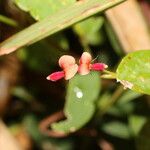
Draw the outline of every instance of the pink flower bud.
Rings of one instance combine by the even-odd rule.
[[[88,74],[90,71],[90,64],[92,59],[91,55],[87,52],[84,52],[81,57],[79,61],[79,65],[80,63],[78,70],[79,74],[84,75]]]
[[[61,56],[58,62],[60,67],[63,69],[65,69],[72,66],[76,64],[74,57],[73,57],[69,55],[64,55],[62,56]]]
[[[91,71],[89,70],[102,71],[108,67],[106,64],[102,63],[97,63],[91,64],[92,58],[92,57],[88,52],[84,52],[81,57],[79,61],[79,65],[80,64],[78,69],[78,73],[82,75],[85,75],[89,73]]]
[[[92,70],[98,71],[102,71],[108,67],[106,64],[102,63],[97,63],[91,64],[92,58],[92,57],[88,52],[84,52],[81,57],[79,61],[79,67],[76,63],[74,57],[68,55],[64,55],[61,57],[60,58],[58,62],[60,67],[62,68],[62,71],[55,72],[51,74],[47,77],[47,79],[52,81],[56,81],[62,78],[65,78],[63,79],[68,80],[72,78],[77,72],[82,75],[86,75],[87,74]]]
[[[64,77],[65,75],[64,71],[58,71],[60,72],[55,72],[51,74],[47,77],[47,80],[56,81]]]
[[[93,65],[92,63],[90,69],[93,70],[98,71],[102,71],[108,67],[106,64],[102,63],[94,63]]]
[[[51,74],[47,77],[47,79],[52,81],[56,81],[62,78],[65,78],[65,80],[69,80],[70,79],[76,74],[78,70],[78,66],[75,62],[75,61],[74,57],[67,55],[62,55],[64,56],[60,57],[59,62],[58,60],[59,65],[63,70],[64,71],[55,72]]]

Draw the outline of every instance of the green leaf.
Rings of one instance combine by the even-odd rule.
[[[129,117],[129,125],[131,129],[134,136],[137,136],[141,130],[143,126],[146,122],[146,117],[142,116],[132,115],[130,116]]]
[[[83,126],[90,120],[93,115],[95,111],[95,108],[94,103],[97,99],[100,89],[100,77],[99,73],[95,72],[91,72],[90,74],[84,76],[78,75],[77,75],[72,79],[69,82],[66,99],[66,103],[65,105],[64,112],[67,118],[67,120],[62,121],[58,123],[53,123],[52,125],[52,129],[58,131],[67,133],[69,132],[73,132],[79,129]]]
[[[104,124],[102,128],[102,130],[106,132],[107,134],[117,137],[121,138],[128,139],[130,138],[130,134],[129,129],[127,125],[120,122],[109,122],[111,123]]]
[[[74,24],[74,31],[78,34],[82,41],[86,42],[86,43],[94,45],[99,44],[102,42],[102,37],[99,31],[100,31],[100,29],[102,26],[104,22],[104,19],[101,17],[96,17],[98,18],[93,17],[91,18],[90,18],[86,20],[76,24],[75,26]]]
[[[133,100],[134,100],[139,97],[143,95],[141,94],[130,90],[126,90],[121,96],[118,101],[119,106],[120,105],[123,105]]]
[[[128,88],[137,92],[143,93],[145,94],[149,94],[150,96],[150,50],[143,50],[141,51],[137,51],[129,54],[123,58],[123,59],[119,65],[117,69],[117,80],[123,84],[125,88]]]
[[[121,117],[121,116],[125,117],[129,114],[132,114],[135,108],[135,104],[133,103],[125,103],[121,105],[119,104],[120,105],[117,104],[112,106],[108,111],[108,113],[112,115]]]
[[[118,116],[127,116],[125,115],[129,114],[133,113],[133,111],[135,108],[135,104],[131,102],[134,100],[142,95],[142,94],[135,92],[131,90],[127,90],[125,91],[124,91],[122,95],[121,95],[117,101],[116,105],[114,105],[109,109],[108,113]]]
[[[76,0],[54,0],[56,1],[52,0],[44,0],[44,2],[40,0],[15,0],[15,2],[21,9],[30,13],[32,17],[33,17],[37,20],[41,20],[50,15],[52,15],[58,11],[76,2]]]
[[[23,100],[27,102],[30,102],[34,100],[34,97],[30,94],[31,93],[27,91],[24,87],[20,86],[15,86],[12,90],[12,95],[20,99],[21,100]]]
[[[125,0],[87,0],[85,1],[80,1],[65,8],[51,16],[51,15],[29,27],[25,29],[17,34],[16,34],[2,43],[0,45],[0,55],[8,54],[22,47],[23,46],[31,44],[36,42],[48,36],[53,34],[70,26],[78,22],[99,12],[101,12]]]

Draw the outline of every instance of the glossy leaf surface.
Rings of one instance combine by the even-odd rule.
[[[64,110],[65,116],[66,114],[67,119],[58,123],[53,123],[52,126],[53,130],[59,131],[67,133],[69,132],[73,132],[79,129],[83,126],[90,120],[93,115],[95,111],[95,108],[94,103],[97,99],[100,89],[100,77],[99,73],[93,72],[90,73],[90,74],[82,76],[81,75],[77,75],[69,81],[69,83],[67,91],[66,102]]]
[[[129,54],[123,58],[117,69],[117,80],[123,84],[125,88],[128,88],[137,92],[143,93],[145,94],[149,94],[150,96],[150,50],[143,50],[141,51],[137,51]]]

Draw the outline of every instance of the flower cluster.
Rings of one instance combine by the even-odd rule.
[[[51,74],[47,77],[47,79],[52,81],[56,81],[62,78],[65,78],[63,79],[68,80],[72,78],[77,72],[81,75],[85,75],[89,73],[92,70],[98,71],[102,71],[107,68],[107,65],[103,63],[96,63],[92,64],[91,61],[92,61],[92,57],[88,52],[84,52],[81,57],[79,61],[79,67],[76,63],[74,57],[73,57],[69,55],[64,55],[61,57],[60,58],[58,64],[59,62],[59,65],[62,69],[62,71],[55,72]]]

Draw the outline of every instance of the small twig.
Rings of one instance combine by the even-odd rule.
[[[51,124],[54,122],[55,122],[64,118],[65,117],[63,111],[59,111],[59,112],[54,113],[56,114],[51,115],[46,118],[42,120],[39,126],[40,131],[44,134],[48,136],[55,137],[64,137],[68,135],[68,134],[60,132],[52,131],[54,130],[49,129]]]
[[[59,111],[59,112],[53,114],[42,120],[39,126],[39,130],[42,131],[40,132],[46,135],[51,137],[55,137],[60,138],[65,137],[71,134],[71,135],[84,136],[96,137],[97,135],[97,131],[94,129],[89,129],[85,128],[78,131],[74,133],[66,133],[55,131],[51,129],[50,130],[50,125],[53,123],[65,118],[63,111]]]

